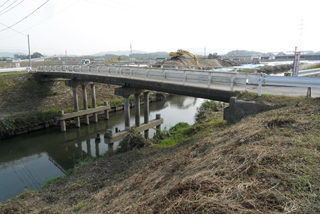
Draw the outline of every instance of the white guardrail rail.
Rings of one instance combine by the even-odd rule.
[[[84,74],[107,76],[122,78],[138,79],[148,81],[158,81],[166,83],[181,83],[182,85],[191,84],[196,84],[197,86],[210,88],[215,85],[226,85],[230,86],[230,91],[233,91],[234,86],[244,87],[246,86],[247,74],[245,73],[212,71],[181,69],[152,68],[148,67],[120,66],[103,66],[99,67],[87,66],[38,66],[37,71],[54,72],[79,73]]]
[[[261,73],[262,74],[254,75],[249,75],[248,80],[248,84],[255,84],[259,85],[258,94],[258,96],[261,96],[262,90],[262,85],[286,86],[307,87],[320,87],[320,78],[312,77],[306,77],[278,76],[268,76],[267,74]]]
[[[302,70],[298,72],[298,76],[307,76],[311,75],[318,74],[320,73],[320,69],[318,68],[316,69]]]

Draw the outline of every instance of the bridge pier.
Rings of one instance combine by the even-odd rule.
[[[142,93],[144,93],[144,122],[145,124],[149,123],[149,97],[150,91],[146,91]],[[144,131],[144,136],[147,140],[149,136],[149,129],[148,129]]]
[[[88,110],[87,98],[86,85],[82,85],[82,89],[83,101],[83,106],[84,110]],[[87,114],[88,115],[84,115],[84,121],[86,125],[89,125],[89,115]]]
[[[96,95],[95,88],[95,84],[91,84],[91,88],[92,100],[92,108],[96,108]],[[93,113],[93,122],[97,123],[98,121],[97,113]]]
[[[105,119],[109,119],[109,114],[108,110],[111,108],[106,103],[104,107],[97,107],[96,104],[96,99],[95,84],[91,82],[87,81],[80,81],[70,80],[65,82],[66,86],[72,87],[73,93],[74,111],[73,113],[63,114],[62,116],[58,116],[56,119],[60,121],[61,131],[66,131],[66,126],[65,119],[75,118],[75,126],[79,128],[80,126],[80,116],[84,116],[84,120],[85,124],[89,125],[89,114],[93,114],[93,122],[97,123],[98,121],[98,112],[101,111],[105,111]],[[84,111],[79,111],[78,95],[77,88],[80,84],[82,87],[83,103],[83,107]],[[87,93],[86,86],[90,84],[91,85],[92,99],[92,108],[88,109]]]
[[[74,112],[78,112],[79,110],[78,100],[77,87],[75,86],[73,86],[73,94],[74,108]],[[75,117],[75,126],[79,128],[80,126],[80,117]]]
[[[135,126],[138,127],[140,126],[140,93],[136,93],[138,94],[134,94],[135,100]]]
[[[124,96],[124,113],[125,125],[125,129],[131,128],[130,127],[130,112],[129,97],[131,95],[126,95],[128,96]]]
[[[115,91],[115,95],[121,96],[124,97],[124,111],[125,127],[126,129],[130,128],[130,115],[129,96],[134,93],[135,99],[135,124],[136,128],[141,126],[140,117],[140,95],[143,91],[145,100],[144,103],[145,108],[144,113],[144,122],[147,123],[149,122],[149,117],[148,119],[149,113],[149,91],[146,91],[142,89],[132,88],[127,87],[124,87],[120,88],[116,88]],[[148,129],[145,133],[147,132],[148,134]]]

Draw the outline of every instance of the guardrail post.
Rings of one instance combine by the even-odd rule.
[[[231,74],[231,80],[230,91],[233,91],[234,83],[235,78],[235,74]]]
[[[133,72],[131,67],[130,70],[130,79],[132,79],[132,72]]]
[[[183,84],[185,87],[186,79],[186,71],[184,71],[184,75]]]
[[[311,87],[308,87],[307,92],[307,98],[311,98]]]
[[[262,75],[260,75],[259,80],[259,85],[258,92],[258,96],[261,96],[262,92],[262,84],[263,80]]]
[[[164,68],[163,73],[163,83],[164,83],[166,75],[166,72]]]
[[[100,67],[98,65],[97,70],[97,75],[101,75],[99,74],[100,72]]]
[[[209,78],[208,76],[208,88],[210,88],[211,84],[212,77],[212,73],[210,71],[208,74]]]
[[[145,82],[147,80],[148,74],[148,69],[146,69],[145,74]]]

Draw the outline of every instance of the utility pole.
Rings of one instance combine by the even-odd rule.
[[[130,42],[130,54],[131,52],[130,57],[130,63],[132,63],[132,44]]]
[[[28,41],[28,45],[29,59],[29,64],[30,70],[32,65],[31,64],[31,59],[30,48],[29,35],[30,34],[27,35]]]

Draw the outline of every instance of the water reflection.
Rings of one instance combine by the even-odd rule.
[[[60,132],[60,127],[51,128],[21,135],[10,139],[5,139],[0,142],[0,201],[4,201],[17,195],[25,189],[29,189],[34,190],[39,189],[46,179],[52,177],[58,177],[64,175],[68,169],[73,168],[77,159],[88,157],[92,157],[99,156],[110,149],[116,149],[118,142],[109,145],[107,139],[104,139],[103,134],[107,129],[124,129],[124,112],[110,112],[110,120],[100,120],[99,123],[93,123],[87,126],[83,125],[79,128],[67,128],[67,132]],[[202,103],[204,99],[181,96],[174,96],[168,100],[150,103],[150,109],[149,120],[154,119],[156,114],[160,113],[162,118],[164,118],[164,126],[172,126],[179,122],[185,122],[193,125],[193,120],[196,110]],[[134,108],[130,112],[131,117],[130,122],[134,126]],[[149,137],[154,136],[155,130],[150,129],[149,133]],[[100,141],[95,140],[98,131],[100,134]],[[141,107],[141,121],[143,121],[143,105]]]

